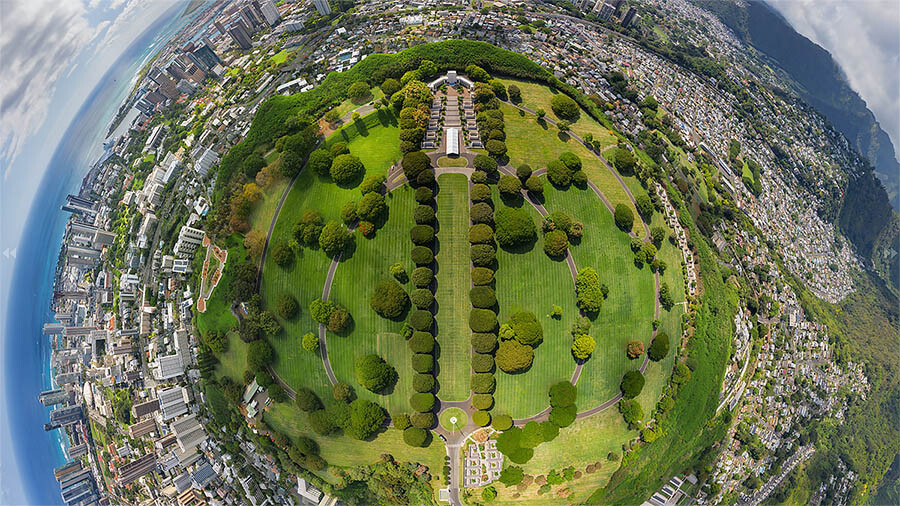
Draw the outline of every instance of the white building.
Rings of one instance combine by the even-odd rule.
[[[204,231],[187,226],[183,226],[180,231],[178,239],[174,247],[174,252],[176,256],[190,256],[201,245],[205,235]]]
[[[459,155],[459,129],[454,127],[447,128],[446,141],[447,139],[446,148],[446,153],[449,155]]]
[[[280,14],[273,0],[261,0],[260,5],[261,11],[267,23],[271,26],[275,24],[280,18]]]
[[[219,158],[218,154],[210,148],[207,148],[196,160],[194,167],[197,172],[202,176],[205,176],[213,165],[218,162]]]

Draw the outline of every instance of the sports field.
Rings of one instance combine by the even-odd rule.
[[[438,373],[436,378],[439,386],[439,395],[442,400],[449,401],[466,400],[469,396],[470,358],[469,328],[466,322],[470,306],[468,293],[470,285],[469,278],[468,207],[468,180],[463,174],[443,174],[438,179],[439,191],[436,197],[437,209],[438,235],[436,286],[436,312],[438,352]]]

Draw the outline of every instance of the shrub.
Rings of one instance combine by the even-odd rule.
[[[430,224],[434,222],[435,218],[435,214],[434,210],[431,206],[425,205],[418,205],[414,211],[413,215],[414,219],[417,224]]]
[[[386,97],[389,97],[401,89],[401,86],[398,80],[391,78],[389,78],[384,80],[380,87]]]
[[[567,167],[571,173],[573,173],[582,169],[582,161],[578,156],[571,152],[564,152],[559,155],[559,161],[563,163]]]
[[[332,386],[332,394],[335,400],[343,402],[349,401],[353,395],[353,390],[350,386],[345,383],[340,383],[340,382]]]
[[[405,443],[413,447],[421,447],[425,445],[428,434],[424,429],[416,427],[407,427],[403,432],[403,438]]]
[[[686,365],[682,363],[678,363],[676,366],[672,376],[672,382],[676,384],[682,384],[686,382],[690,379],[691,371]]]
[[[567,187],[571,182],[571,172],[565,164],[557,160],[553,160],[547,164],[547,176],[551,183],[558,187]]]
[[[325,301],[321,299],[315,299],[310,303],[309,310],[312,317],[317,323],[327,324],[331,314],[335,308],[335,304],[331,301]]]
[[[493,246],[485,244],[476,244],[471,247],[470,256],[471,261],[475,266],[482,267],[489,266],[494,262],[496,255],[496,251]]]
[[[416,309],[410,316],[410,324],[415,330],[426,331],[432,327],[433,321],[433,316],[431,312],[426,310]]]
[[[410,421],[412,426],[418,428],[424,429],[428,429],[434,426],[436,418],[434,414],[430,412],[425,412],[421,413],[414,413],[410,415]]]
[[[365,171],[363,164],[356,156],[349,154],[342,154],[335,157],[331,165],[330,174],[333,180],[337,183],[343,185],[349,184],[361,176]]]
[[[474,373],[471,377],[471,390],[475,393],[479,393],[484,394],[493,392],[496,385],[494,375],[489,373]]]
[[[508,487],[521,483],[524,477],[524,473],[521,467],[513,466],[508,466],[500,473],[499,481]]]
[[[435,232],[433,227],[429,225],[414,225],[410,231],[410,236],[413,243],[417,245],[428,245],[432,243],[435,236]]]
[[[490,410],[493,406],[494,400],[492,394],[474,394],[472,398],[472,404],[474,408],[481,410]]]
[[[572,98],[562,93],[560,93],[553,96],[551,100],[551,108],[558,117],[572,121],[576,121],[580,115],[580,110],[578,105]]]
[[[497,302],[496,296],[493,289],[487,286],[474,286],[470,291],[470,300],[473,307],[478,308],[492,308]]]
[[[395,279],[384,279],[377,284],[373,293],[370,299],[370,305],[376,313],[385,318],[396,318],[402,315],[409,305],[409,297],[400,284]]]
[[[595,313],[599,311],[603,300],[603,295],[600,284],[599,276],[594,268],[588,267],[584,267],[578,271],[576,278],[576,288],[577,304],[580,309],[586,313]]]
[[[509,327],[517,341],[522,344],[533,347],[538,345],[542,340],[544,331],[533,312],[520,311],[511,315],[508,323]]]
[[[414,393],[410,399],[410,404],[413,409],[418,412],[427,412],[432,411],[436,402],[435,396],[431,393]]]
[[[552,258],[557,258],[565,256],[569,244],[567,234],[561,230],[552,230],[544,235],[543,248],[547,255]]]
[[[422,204],[427,204],[432,202],[434,197],[433,192],[430,188],[426,187],[418,187],[415,191],[415,199],[417,203]]]
[[[384,187],[384,184],[387,178],[382,174],[375,175],[370,175],[365,177],[359,187],[361,193],[364,195],[368,193],[380,193]]]
[[[492,353],[497,348],[497,338],[495,334],[489,333],[473,333],[471,339],[473,351],[486,354]]]
[[[637,401],[631,400],[621,400],[618,405],[619,411],[621,412],[626,423],[630,425],[638,425],[642,422],[644,415],[641,406]]]
[[[411,252],[411,256],[414,263],[419,266],[430,265],[433,261],[434,257],[433,253],[429,247],[425,246],[414,246]]]
[[[387,208],[384,195],[376,192],[365,193],[357,205],[356,214],[359,219],[372,222],[377,222],[385,215]]]
[[[376,393],[383,391],[390,385],[396,381],[397,374],[394,368],[383,360],[380,356],[373,354],[369,354],[357,358],[355,364],[355,373],[357,382],[369,390]]]
[[[488,285],[493,281],[494,277],[494,271],[488,268],[482,267],[474,267],[471,273],[471,280],[474,285]]]
[[[631,152],[625,149],[617,149],[615,154],[614,161],[615,168],[623,175],[628,176],[633,175],[636,162],[635,158]]]
[[[423,172],[430,168],[431,166],[430,158],[422,151],[414,151],[405,154],[402,159],[401,164],[405,175],[410,182],[416,181],[417,177]]]
[[[488,180],[488,176],[486,172],[482,171],[475,171],[470,177],[472,184],[486,184]],[[489,194],[488,197],[489,199]]]
[[[392,276],[399,282],[404,283],[408,280],[408,276],[404,267],[402,263],[396,262],[389,267],[389,271]]]
[[[518,196],[522,188],[522,183],[517,177],[508,175],[502,175],[499,180],[498,187],[499,191],[504,195],[508,197]]]
[[[633,212],[631,210],[626,204],[617,204],[614,211],[615,223],[620,229],[626,232],[630,232],[633,226],[634,220]]]
[[[542,437],[544,442],[550,442],[558,436],[559,432],[559,427],[555,424],[549,421],[545,421],[540,423],[540,427],[542,432]]]
[[[493,332],[497,327],[497,320],[496,315],[493,311],[486,309],[480,309],[476,308],[471,310],[469,320],[470,327],[473,332],[480,333]]]
[[[648,350],[648,357],[654,361],[659,361],[666,357],[669,351],[669,339],[666,333],[660,332],[654,338]]]
[[[596,343],[592,336],[585,334],[575,335],[571,349],[573,356],[579,360],[587,360],[592,354],[595,348]]]
[[[572,424],[576,418],[576,407],[573,405],[569,406],[555,407],[551,409],[549,416],[549,421],[559,427],[566,427]]]
[[[373,238],[375,230],[375,225],[371,222],[363,220],[359,222],[357,227],[360,232],[364,237],[369,238]]]
[[[539,423],[534,421],[528,421],[522,429],[522,434],[520,440],[520,446],[523,448],[534,448],[543,442],[543,432]]]
[[[300,220],[294,227],[293,232],[295,237],[299,243],[309,245],[316,244],[324,227],[324,221],[320,212],[315,210],[306,210]]]
[[[644,351],[644,345],[642,341],[638,340],[630,340],[627,344],[626,350],[627,354],[630,359],[634,359],[639,357],[643,355]]]
[[[342,252],[351,240],[352,236],[351,232],[338,222],[329,222],[322,228],[321,233],[318,238],[319,245],[322,249],[329,257],[333,257]]]
[[[413,304],[419,309],[428,309],[432,307],[434,300],[433,292],[426,288],[421,288],[419,289],[415,289],[411,294],[410,298]]]
[[[483,410],[479,410],[472,414],[472,422],[481,427],[484,427],[490,424],[491,418],[488,412]]]
[[[395,429],[404,430],[410,426],[410,422],[409,415],[405,413],[398,413],[392,415],[392,422]]]
[[[414,354],[411,360],[413,369],[414,370],[419,373],[432,373],[434,365],[434,360],[432,354]]]
[[[349,424],[345,431],[348,435],[364,441],[380,429],[387,417],[383,408],[374,402],[358,399],[350,403],[350,411]]]
[[[585,187],[588,182],[588,178],[586,174],[583,170],[576,170],[572,175],[572,183],[581,188]]]
[[[286,243],[283,242],[278,244],[273,248],[272,255],[273,262],[282,267],[286,267],[290,265],[294,258],[294,253],[290,246]]]
[[[529,164],[523,164],[516,168],[516,174],[520,181],[524,182],[531,177],[533,171]]]
[[[494,239],[493,235],[494,233],[492,228],[488,225],[483,223],[479,223],[470,227],[468,235],[469,242],[472,244],[492,244]]]
[[[503,247],[508,248],[533,243],[536,238],[536,228],[533,220],[524,209],[518,208],[504,207],[496,213],[495,218],[496,230],[495,234],[498,242]]]
[[[419,288],[423,288],[430,285],[434,277],[434,273],[430,268],[426,267],[418,267],[413,270],[411,275],[411,279],[414,285]]]
[[[632,399],[641,393],[645,382],[643,375],[638,370],[633,370],[625,373],[621,382],[620,387],[621,390],[625,399]]]
[[[247,354],[247,365],[249,370],[254,373],[263,370],[273,362],[275,351],[266,339],[259,339],[249,343]]]
[[[348,201],[344,206],[341,211],[340,216],[342,221],[347,225],[349,225],[358,219],[357,210],[357,201]]]
[[[495,157],[500,157],[504,156],[507,152],[507,148],[506,144],[502,141],[496,139],[492,139],[487,141],[484,145],[489,154]]]
[[[276,300],[276,311],[281,317],[289,320],[295,317],[299,311],[299,305],[296,299],[290,293],[281,293]]]
[[[502,342],[497,350],[495,359],[497,367],[508,373],[518,372],[527,369],[532,363],[534,356],[534,351],[532,347],[522,344],[515,340],[507,340]]]
[[[312,332],[307,332],[301,339],[301,346],[307,351],[314,352],[319,349],[319,337]]]
[[[479,154],[474,157],[473,164],[476,170],[485,172],[489,175],[496,173],[498,169],[498,165],[496,160],[488,156],[481,154]]]
[[[487,373],[491,372],[494,366],[494,359],[492,355],[483,353],[474,353],[472,356],[472,369],[478,373]]]
[[[491,198],[491,192],[490,187],[482,183],[473,184],[470,194],[470,198],[472,202],[480,202],[489,201]]]
[[[417,392],[432,392],[434,388],[435,384],[435,377],[431,374],[422,373],[418,373],[413,376],[413,389]]]
[[[473,223],[482,223],[491,224],[494,220],[494,212],[490,205],[484,202],[480,202],[471,206],[470,211],[470,218]]]
[[[568,381],[561,381],[550,387],[549,391],[550,405],[553,407],[561,407],[574,405],[577,397],[577,387]]]
[[[306,412],[312,412],[317,410],[321,410],[323,406],[321,401],[317,395],[310,388],[301,387],[296,391],[295,398],[295,402],[299,409]]]
[[[543,184],[539,177],[531,176],[525,182],[525,188],[530,192],[534,194],[543,194]]]
[[[430,169],[422,172],[416,177],[415,183],[420,186],[428,186],[432,185],[436,182],[434,171]]]
[[[433,351],[435,344],[435,339],[429,332],[421,331],[416,331],[410,339],[408,343],[410,350],[416,353],[430,353]]]
[[[513,424],[512,418],[507,414],[493,415],[492,426],[493,428],[499,431],[505,431],[511,428]]]

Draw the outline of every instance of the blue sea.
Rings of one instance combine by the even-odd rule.
[[[42,425],[49,420],[49,409],[43,408],[38,401],[38,393],[51,387],[50,366],[50,340],[40,332],[44,323],[54,321],[50,307],[58,254],[68,215],[59,209],[68,193],[77,193],[83,178],[103,151],[102,145],[110,122],[131,89],[132,79],[147,59],[162,47],[167,40],[190,20],[181,16],[185,5],[176,3],[128,47],[103,78],[76,115],[52,157],[28,216],[11,281],[4,335],[6,339],[3,368],[6,390],[4,396],[13,448],[4,448],[5,453],[14,455],[27,500],[31,504],[61,504],[59,488],[52,474],[53,468],[65,462],[63,435],[60,431],[45,432]],[[128,126],[124,123],[114,136]]]

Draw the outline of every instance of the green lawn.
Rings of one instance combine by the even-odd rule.
[[[500,311],[499,319],[502,324],[514,313],[521,310],[534,312],[543,328],[544,340],[536,349],[533,365],[525,372],[511,375],[498,370],[494,413],[507,413],[516,418],[526,417],[542,411],[548,404],[547,390],[554,383],[571,378],[575,365],[570,353],[571,341],[569,329],[577,314],[573,282],[566,263],[550,259],[543,251],[542,241],[540,237],[531,250],[511,252],[500,248],[497,254],[498,268],[495,275],[497,296]],[[563,307],[563,317],[559,320],[547,317],[555,303]],[[540,220],[538,212],[525,202],[524,207],[539,227]],[[494,200],[498,208],[504,205],[495,190]]]
[[[562,134],[554,127],[546,123],[538,123],[536,117],[532,115],[519,116],[518,112],[511,106],[503,104],[501,108],[505,115],[508,152],[511,164],[516,167],[524,163],[528,164],[535,170],[546,167],[547,163],[558,158],[561,153],[569,151],[580,157],[586,174],[603,193],[613,206],[622,203],[634,209],[633,205],[622,187],[614,176],[593,153],[567,135]]]
[[[393,333],[398,333],[403,324],[381,319],[368,306],[368,291],[380,278],[388,276],[388,266],[395,261],[403,261],[411,271],[409,229],[412,223],[413,198],[411,189],[404,187],[388,196],[389,220],[373,239],[366,239],[357,233],[355,251],[345,256],[336,272],[331,294],[332,299],[348,308],[354,320],[354,327],[345,337],[329,333],[327,342],[332,366],[339,380],[354,385],[353,362],[360,353],[378,352],[399,371],[400,380],[395,392],[381,403],[390,409],[408,410],[409,372],[410,357],[406,343]],[[308,353],[300,347],[300,337],[307,332],[316,331],[317,326],[308,313],[309,302],[321,296],[330,260],[317,248],[305,248],[288,268],[282,268],[272,263],[266,263],[261,290],[265,302],[270,305],[280,293],[287,292],[295,296],[301,305],[300,314],[292,321],[281,321],[286,330],[281,337],[272,340],[278,354],[275,370],[291,387],[307,386],[316,390],[322,395],[330,395],[329,385],[319,353]],[[304,168],[289,194],[275,227],[270,245],[292,240],[292,228],[306,209],[315,209],[321,212],[326,221],[339,220],[340,210],[346,202],[360,198],[358,189],[341,188],[329,181],[320,179]],[[347,138],[350,153],[360,157],[370,174],[385,173],[395,157],[399,157],[398,144],[398,129],[390,124],[390,114],[373,114],[361,121],[364,127],[349,126],[333,135],[329,142]],[[375,394],[359,391],[360,396],[375,399]],[[384,118],[388,126],[382,126],[380,120]]]
[[[437,196],[437,218],[439,226],[436,282],[437,286],[435,295],[438,309],[436,314],[439,367],[437,377],[440,399],[447,401],[466,400],[469,396],[470,360],[470,333],[467,322],[470,306],[468,295],[470,284],[469,276],[468,211],[468,182],[466,176],[459,174],[443,174],[438,181],[440,190]]]
[[[285,48],[275,55],[271,57],[271,60],[274,64],[279,65],[283,63],[288,60],[288,59],[294,52],[290,51]]]
[[[338,117],[342,117],[357,108],[371,101],[380,100],[384,95],[380,88],[376,87],[372,87],[370,96],[360,100],[356,100],[346,99],[336,108]]]
[[[263,198],[254,208],[249,218],[249,222],[253,230],[257,230],[265,234],[267,232],[274,214],[275,209],[290,181],[288,178],[279,176],[270,183],[263,191]]]
[[[629,360],[624,351],[629,340],[640,339],[649,347],[652,327],[655,294],[653,276],[648,266],[639,269],[634,265],[629,236],[617,228],[611,215],[593,191],[572,186],[566,191],[555,190],[545,181],[546,207],[549,212],[564,211],[584,224],[584,233],[581,242],[570,247],[577,267],[593,267],[599,274],[602,282],[608,286],[609,294],[594,322],[590,333],[598,343],[594,353],[584,366],[579,381],[578,410],[582,411],[604,402],[618,393],[621,377],[627,370],[638,369],[640,360]],[[550,261],[541,250],[544,261]],[[567,332],[565,338],[570,343],[570,338]]]
[[[608,452],[616,452],[621,458],[621,445],[637,434],[628,431],[618,412],[614,407],[603,412],[577,421],[567,428],[560,429],[558,437],[549,443],[544,443],[535,448],[533,458],[522,467],[525,473],[534,477],[543,476],[554,470],[560,473],[567,467],[571,466],[582,473],[581,477],[552,487],[550,492],[538,495],[539,486],[533,483],[522,491],[518,491],[516,487],[506,487],[500,483],[494,484],[499,496],[490,504],[503,505],[536,504],[558,506],[583,503],[594,491],[606,484],[613,473],[620,465],[620,461],[607,461]],[[601,468],[593,473],[586,472],[586,465],[601,462]],[[558,496],[558,491],[568,489],[572,493],[567,498]],[[479,495],[481,489],[472,489]],[[516,493],[520,493],[519,497],[512,497]]]
[[[244,372],[247,370],[247,344],[242,341],[237,331],[229,331],[227,335],[228,345],[227,350],[223,353],[217,355],[219,362],[216,366],[216,373],[217,377],[228,376],[236,382],[242,384]]]
[[[441,426],[450,431],[460,430],[461,428],[465,427],[468,422],[468,418],[465,412],[460,408],[453,407],[443,411],[440,416],[440,422]],[[455,425],[451,420],[452,418],[456,418]]]
[[[559,119],[551,109],[551,98],[559,92],[545,85],[533,82],[513,79],[500,79],[506,85],[515,84],[521,90],[522,101],[519,105],[535,110],[539,108],[544,109],[548,117],[554,120]],[[595,140],[601,141],[603,145],[615,144],[617,140],[616,136],[607,128],[598,122],[582,109],[579,118],[571,125],[571,131],[582,137],[586,133],[591,133]]]
[[[427,448],[412,448],[403,441],[402,431],[389,428],[380,433],[371,441],[362,441],[342,435],[330,437],[320,436],[311,431],[307,424],[307,415],[291,404],[280,404],[274,403],[265,411],[264,418],[265,422],[274,429],[294,439],[302,435],[313,438],[319,443],[322,457],[332,466],[347,467],[372,464],[378,461],[382,454],[389,453],[399,461],[416,462],[426,465],[434,476],[441,476],[446,450],[440,438],[434,437]],[[327,471],[318,474],[327,480],[333,482],[337,479]],[[436,481],[431,484],[436,489],[440,487]]]
[[[439,167],[464,167],[467,165],[467,161],[465,158],[444,156],[438,159],[437,163]]]

